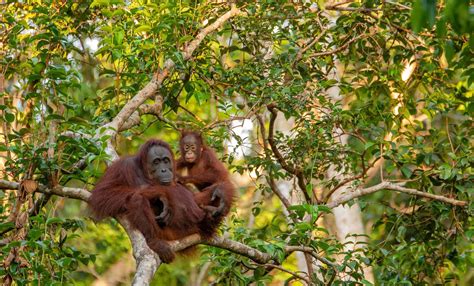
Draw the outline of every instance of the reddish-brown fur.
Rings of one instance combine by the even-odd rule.
[[[207,237],[213,234],[218,224],[212,217],[207,216],[205,211],[198,205],[208,205],[211,200],[204,197],[194,197],[193,193],[181,185],[174,182],[168,186],[164,186],[150,178],[146,163],[148,150],[154,146],[161,146],[167,148],[172,153],[168,144],[160,140],[148,140],[140,149],[136,155],[119,159],[110,166],[96,185],[89,200],[89,204],[96,219],[102,219],[110,216],[125,215],[133,227],[142,232],[150,248],[159,254],[161,259],[165,262],[171,262],[175,257],[165,240],[173,240],[182,238],[188,235],[198,233]],[[163,201],[167,201],[170,212],[170,216],[165,225],[160,227],[156,222],[154,209]]]
[[[204,144],[201,134],[197,132],[189,131],[183,131],[181,134],[180,146],[181,156],[177,162],[177,167],[178,175],[183,169],[187,168],[188,173],[187,176],[179,176],[179,181],[184,184],[194,184],[200,191],[199,193],[195,193],[195,198],[198,205],[211,205],[215,207],[220,203],[217,201],[211,202],[212,195],[215,188],[219,188],[222,192],[224,203],[224,207],[223,212],[216,218],[216,222],[218,225],[229,212],[235,195],[235,189],[229,177],[229,173],[223,163],[219,161],[214,151]],[[183,139],[186,136],[193,136],[197,139],[198,147],[201,151],[198,158],[192,163],[187,162],[184,160]]]

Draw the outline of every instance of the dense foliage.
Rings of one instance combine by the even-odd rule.
[[[182,52],[203,29],[231,9],[225,1],[146,1],[95,0],[85,1],[4,1],[0,5],[0,101],[2,185],[0,194],[1,276],[20,285],[90,284],[93,280],[106,275],[123,257],[131,258],[127,237],[114,220],[97,225],[89,219],[85,204],[43,192],[61,186],[91,189],[110,158],[105,149],[110,136],[101,136],[102,129],[156,74],[167,71],[156,95],[144,102],[159,109],[140,111],[140,122],[126,127],[112,140],[119,154],[133,153],[147,138],[158,137],[168,141],[177,150],[178,128],[200,129],[232,171],[239,193],[235,208],[222,230],[232,239],[273,255],[290,274],[219,248],[203,247],[199,258],[161,266],[155,284],[189,285],[202,271],[214,284],[245,284],[301,280],[294,273],[302,274],[296,255],[286,256],[285,246],[309,246],[324,259],[317,261],[311,280],[317,284],[372,283],[363,269],[371,265],[376,284],[474,284],[472,243],[474,232],[471,203],[474,187],[473,119],[474,109],[474,17],[468,0],[424,1],[345,1],[340,5],[323,1],[235,1],[242,12],[205,37],[188,60]],[[351,193],[389,182],[395,185],[356,197],[343,203],[360,205],[367,236],[367,244],[336,239],[330,214],[341,188]],[[411,192],[407,189],[468,203],[462,206]],[[129,281],[134,269],[121,279]],[[175,67],[166,70],[169,59]],[[12,187],[5,182],[22,182]]]

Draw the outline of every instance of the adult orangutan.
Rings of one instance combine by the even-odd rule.
[[[209,206],[201,206],[211,212],[216,219],[218,224],[229,211],[235,194],[235,189],[229,177],[229,173],[223,163],[218,160],[214,151],[204,144],[201,134],[197,132],[189,131],[184,131],[181,133],[180,146],[181,157],[177,160],[178,181],[183,184],[192,184],[196,186],[200,192],[194,195],[201,201],[210,202]]]
[[[158,254],[163,262],[168,263],[174,259],[175,255],[166,241],[179,239],[192,234],[198,233],[207,238],[214,234],[218,225],[215,218],[199,207],[209,205],[211,200],[204,197],[195,198],[192,192],[176,182],[175,177],[175,161],[169,146],[166,142],[159,140],[150,140],[142,145],[137,155],[120,158],[110,166],[96,185],[89,200],[89,205],[98,220],[111,216],[124,215],[134,228],[138,229],[144,236],[149,247]],[[224,212],[224,205],[217,209],[218,214]],[[219,190],[213,193],[213,197],[220,197]]]

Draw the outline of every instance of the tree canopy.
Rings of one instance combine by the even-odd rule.
[[[474,19],[472,2],[466,0],[364,1],[154,1],[150,0],[20,1],[0,1],[0,180],[0,276],[6,285],[88,285],[98,281],[144,285],[343,285],[347,284],[412,285],[437,284],[470,285],[474,283],[473,225],[474,155],[473,119],[474,109]],[[230,171],[238,193],[232,212],[221,228],[221,235],[208,240],[194,236],[172,243],[175,250],[202,243],[199,253],[166,266],[146,245],[141,234],[131,228],[122,217],[95,224],[89,217],[86,200],[108,164],[122,155],[135,153],[141,144],[151,138],[164,139],[177,151],[180,129],[199,130]]]

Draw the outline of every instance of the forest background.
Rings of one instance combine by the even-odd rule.
[[[0,226],[0,277],[6,285],[114,285],[118,284],[155,285],[271,285],[293,284],[337,285],[357,283],[367,285],[473,285],[473,174],[474,11],[468,0],[364,1],[208,1],[122,1],[118,0],[70,1],[4,1],[0,2]],[[120,155],[133,154],[146,139],[161,138],[178,150],[179,128],[200,130],[228,167],[238,191],[236,204],[217,237],[206,242],[195,236],[173,244],[176,249],[192,244],[205,244],[196,255],[165,266],[145,245],[142,237],[120,218],[96,224],[90,218],[85,201],[108,164]]]

